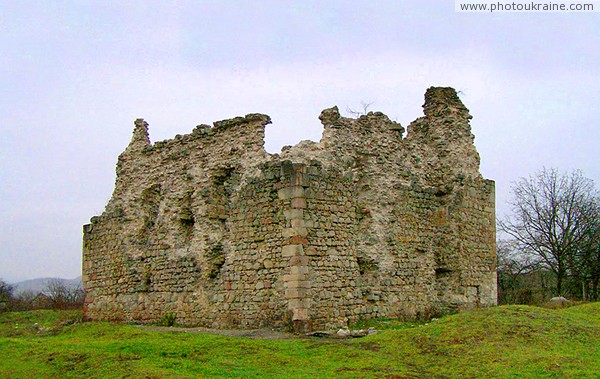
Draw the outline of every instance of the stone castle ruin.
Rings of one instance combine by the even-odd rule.
[[[431,87],[425,94],[424,115],[410,124],[404,137],[404,128],[380,112],[370,112],[355,119],[342,117],[336,107],[324,110],[319,117],[324,127],[321,142],[303,141],[274,155],[263,150],[265,126],[272,122],[267,115],[252,114],[197,127],[189,134],[152,144],[148,136],[148,124],[141,119],[136,120],[132,140],[117,161],[115,190],[103,213],[84,226],[83,249],[83,282],[86,293],[85,315],[88,319],[158,322],[166,315],[174,316],[178,324],[226,328],[282,327],[302,331],[337,328],[360,319],[425,315],[435,311],[496,305],[494,181],[483,179],[479,171],[479,156],[474,146],[469,112],[452,88]]]

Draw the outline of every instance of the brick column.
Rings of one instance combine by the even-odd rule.
[[[281,200],[289,201],[289,206],[284,211],[286,226],[283,231],[283,235],[286,241],[282,249],[282,256],[289,259],[289,273],[283,277],[286,285],[285,295],[288,305],[288,309],[292,315],[293,328],[295,332],[304,332],[310,329],[310,299],[308,295],[310,284],[308,276],[309,268],[309,258],[305,253],[305,248],[308,244],[308,230],[306,224],[304,211],[306,207],[305,189],[308,185],[305,171],[307,166],[299,164],[284,164],[282,168],[283,174],[287,182],[287,186],[279,190],[278,195]]]

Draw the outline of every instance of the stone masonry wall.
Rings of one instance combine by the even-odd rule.
[[[157,322],[166,314],[174,314],[178,324],[244,328],[277,327],[299,331],[341,327],[362,318],[412,316],[441,310],[496,305],[494,183],[479,174],[479,155],[475,149],[469,123],[470,115],[452,88],[430,88],[425,95],[424,116],[409,125],[406,137],[402,126],[376,111],[353,119],[342,117],[336,107],[324,110],[320,116],[324,129],[320,143],[305,141],[272,155],[263,151],[265,125],[270,123],[269,116],[253,114],[198,127],[190,134],[151,144],[148,135],[148,123],[136,119],[132,141],[118,159],[115,191],[104,212],[84,226],[83,280],[86,293],[85,314],[88,319]]]

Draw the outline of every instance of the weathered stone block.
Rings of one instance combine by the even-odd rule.
[[[309,270],[310,269],[306,266],[293,266],[290,268],[290,272],[292,275],[297,274],[308,274]]]
[[[309,320],[309,310],[307,309],[299,308],[297,309],[292,309],[293,313],[292,318],[293,321],[304,320]]]
[[[305,249],[305,254],[308,256],[320,256],[325,255],[324,252],[319,250],[314,247],[309,247]]]
[[[285,257],[299,256],[304,255],[304,251],[303,246],[298,244],[293,244],[295,245],[287,245],[282,247],[282,256]]]
[[[307,289],[311,287],[311,283],[308,281],[291,281],[287,283],[289,289],[290,288],[302,288]]]
[[[302,273],[296,273],[292,274],[283,275],[281,279],[285,282],[298,281],[303,281],[307,279],[307,278],[306,274]]]
[[[298,298],[288,299],[288,309],[297,309],[302,308],[307,309],[311,307],[311,299],[309,298],[304,298],[300,299]]]
[[[291,257],[289,262],[290,264],[290,266],[304,266],[308,264],[309,263],[309,259],[308,257],[304,255],[305,256],[295,256]]]
[[[298,235],[290,237],[288,243],[293,244],[307,245],[308,244],[308,240],[306,237],[302,236],[296,236]]]
[[[297,288],[290,288],[286,289],[285,294],[286,298],[305,298],[307,294],[307,289],[305,288],[301,288],[295,287]]]
[[[308,234],[308,229],[304,227],[293,227],[291,228],[285,228],[283,231],[283,236],[288,238],[294,236],[302,236],[306,237]]]
[[[291,203],[291,207],[294,208],[304,209],[307,205],[306,200],[305,198],[292,198]]]
[[[281,189],[278,190],[278,195],[279,199],[284,200],[296,198],[300,198],[304,197],[305,192],[304,187],[296,185],[298,186],[293,186],[285,187]]]
[[[289,220],[299,219],[303,219],[304,215],[304,210],[302,209],[288,209],[284,211],[284,217]]]

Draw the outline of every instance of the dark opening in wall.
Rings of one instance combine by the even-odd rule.
[[[185,236],[190,236],[192,233],[194,228],[195,222],[195,218],[192,212],[189,208],[184,208],[180,214],[179,219],[182,231]]]
[[[229,183],[228,182],[232,176],[234,169],[233,167],[222,167],[214,174],[213,178],[213,182],[215,186],[224,186]]]
[[[369,258],[360,256],[358,257],[357,258],[357,262],[359,267],[359,271],[361,275],[364,275],[366,272],[371,271],[377,269],[377,265],[375,261]]]
[[[221,243],[216,243],[210,250],[209,255],[209,259],[208,278],[212,279],[216,278],[225,262],[225,259],[223,251],[223,247]]]
[[[227,219],[230,199],[237,177],[235,174],[235,169],[232,167],[221,167],[211,172],[211,179],[212,183],[207,201],[208,206],[208,217],[211,219],[215,219],[223,221]]]
[[[152,275],[150,271],[145,271],[142,276],[141,281],[139,288],[140,293],[141,292],[149,292],[151,288],[152,280]]]
[[[162,189],[160,184],[155,184],[143,190],[138,200],[140,203],[140,207],[143,212],[143,222],[142,227],[138,230],[137,237],[138,243],[143,245],[147,243],[157,222],[159,213],[160,205],[162,198]]]
[[[441,277],[446,276],[452,273],[454,271],[452,270],[447,268],[439,267],[441,268],[436,268],[435,271],[436,277]]]

